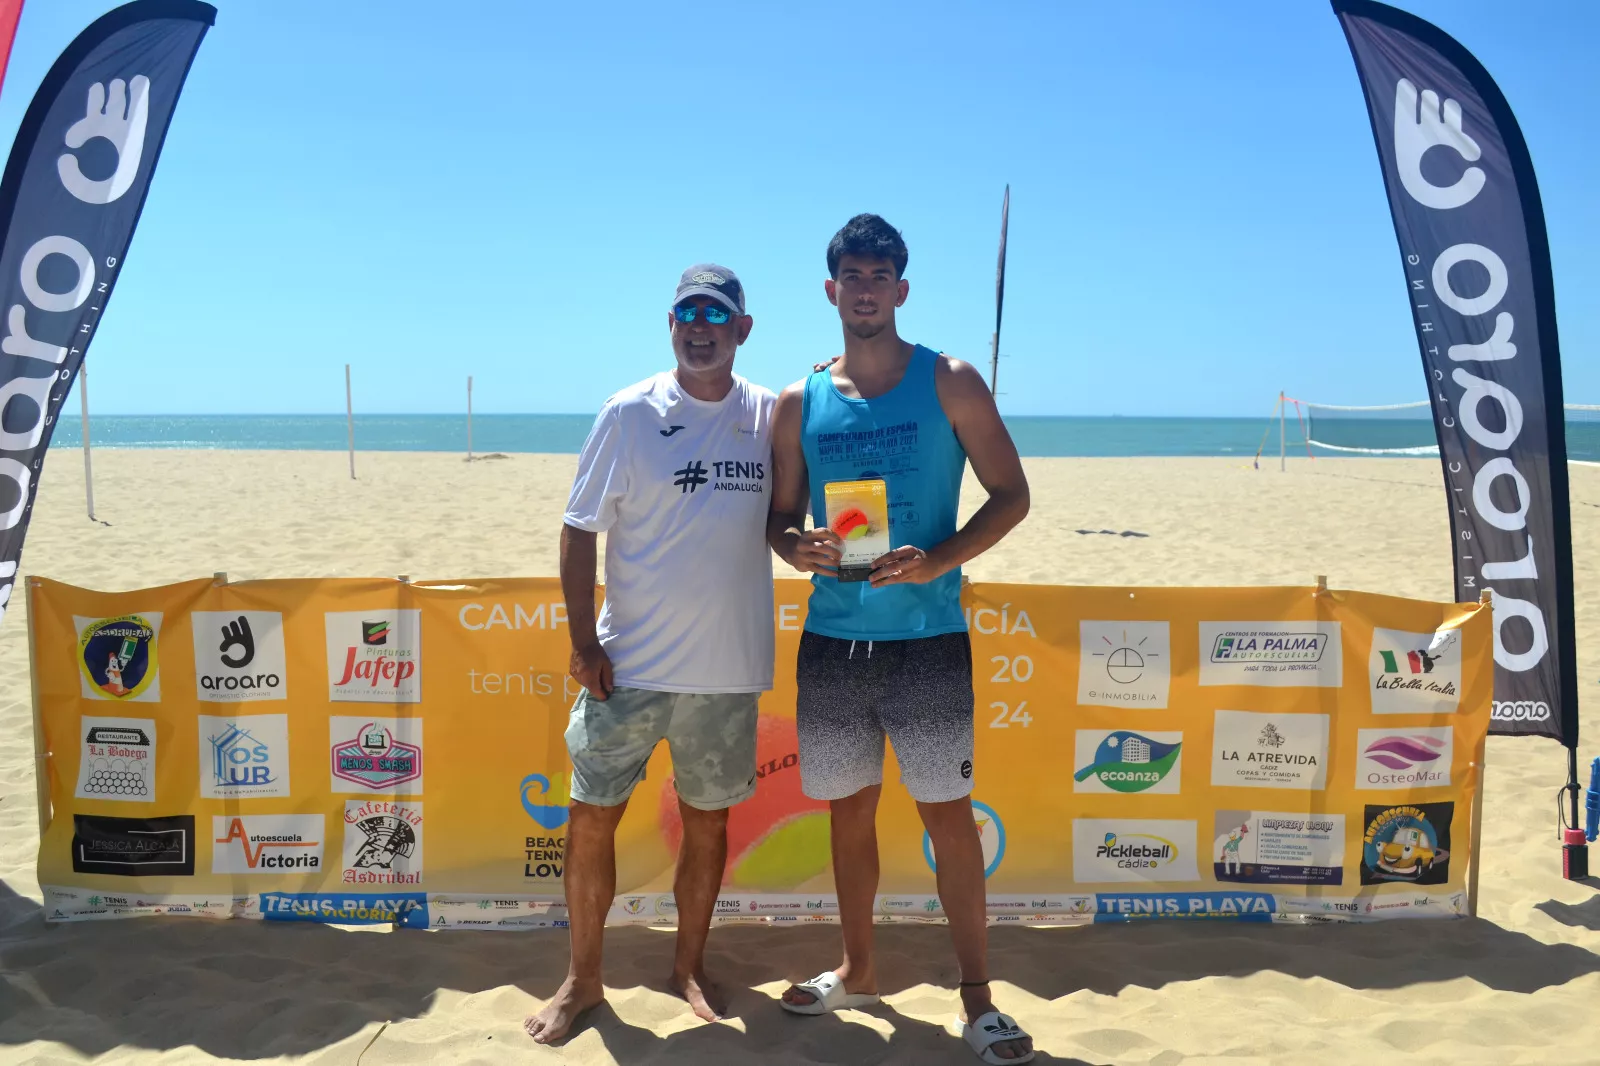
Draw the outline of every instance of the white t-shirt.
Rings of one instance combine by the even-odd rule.
[[[612,663],[616,685],[659,691],[702,693],[755,692],[771,689],[774,665],[772,566],[766,535],[774,394],[735,375],[731,392],[721,402],[700,401],[682,391],[672,372],[663,372],[617,393],[604,405],[584,446],[564,521],[575,528],[608,534],[604,568],[606,597],[598,622],[598,636]]]

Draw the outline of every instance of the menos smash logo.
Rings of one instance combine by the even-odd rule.
[[[330,720],[332,792],[387,792],[416,795],[423,792],[423,719],[369,719],[335,715]]]
[[[329,675],[329,699],[333,701],[413,703],[421,700],[421,673],[420,610],[381,610],[325,613],[327,659]]]

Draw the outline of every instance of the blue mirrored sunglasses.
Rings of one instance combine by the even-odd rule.
[[[732,316],[730,312],[718,306],[712,304],[705,307],[705,321],[709,324],[717,325],[726,324]],[[695,305],[687,303],[677,305],[673,309],[674,315],[677,322],[688,324],[694,322],[699,310]]]

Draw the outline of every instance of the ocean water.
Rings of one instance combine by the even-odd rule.
[[[1253,458],[1266,435],[1263,461],[1278,453],[1278,424],[1261,418],[1107,417],[1012,417],[1005,420],[1023,456],[1208,456]],[[91,442],[94,447],[189,448],[344,451],[347,446],[347,423],[343,415],[100,415],[91,418]],[[472,441],[474,453],[503,452],[578,453],[591,425],[592,414],[488,414],[473,416]],[[464,415],[357,415],[354,420],[355,447],[362,451],[414,451],[467,452],[467,423]],[[1352,419],[1338,426],[1338,443],[1382,448],[1433,444],[1432,423],[1422,419],[1387,419],[1366,424]],[[1600,421],[1568,421],[1569,456],[1576,459],[1600,460]],[[80,418],[62,416],[52,439],[54,448],[78,448],[82,442]],[[1298,426],[1290,419],[1286,438],[1291,454],[1306,454]],[[1315,438],[1327,436],[1319,425]]]

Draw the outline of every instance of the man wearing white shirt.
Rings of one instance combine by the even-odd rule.
[[[757,700],[773,684],[772,566],[766,540],[771,417],[776,396],[732,373],[733,357],[752,329],[741,282],[725,267],[703,263],[683,272],[668,320],[677,367],[622,390],[605,403],[584,446],[562,529],[560,569],[573,647],[570,672],[585,689],[574,705],[566,737],[574,768],[564,878],[572,939],[569,975],[550,1003],[525,1023],[534,1041],[548,1044],[565,1036],[579,1014],[604,1000],[601,963],[604,922],[615,894],[615,829],[657,743],[669,744],[684,833],[673,886],[680,924],[671,986],[704,1021],[718,1020],[725,1004],[703,973],[704,946],[726,859],[727,810],[755,793]],[[595,619],[596,540],[606,532],[605,605]]]

